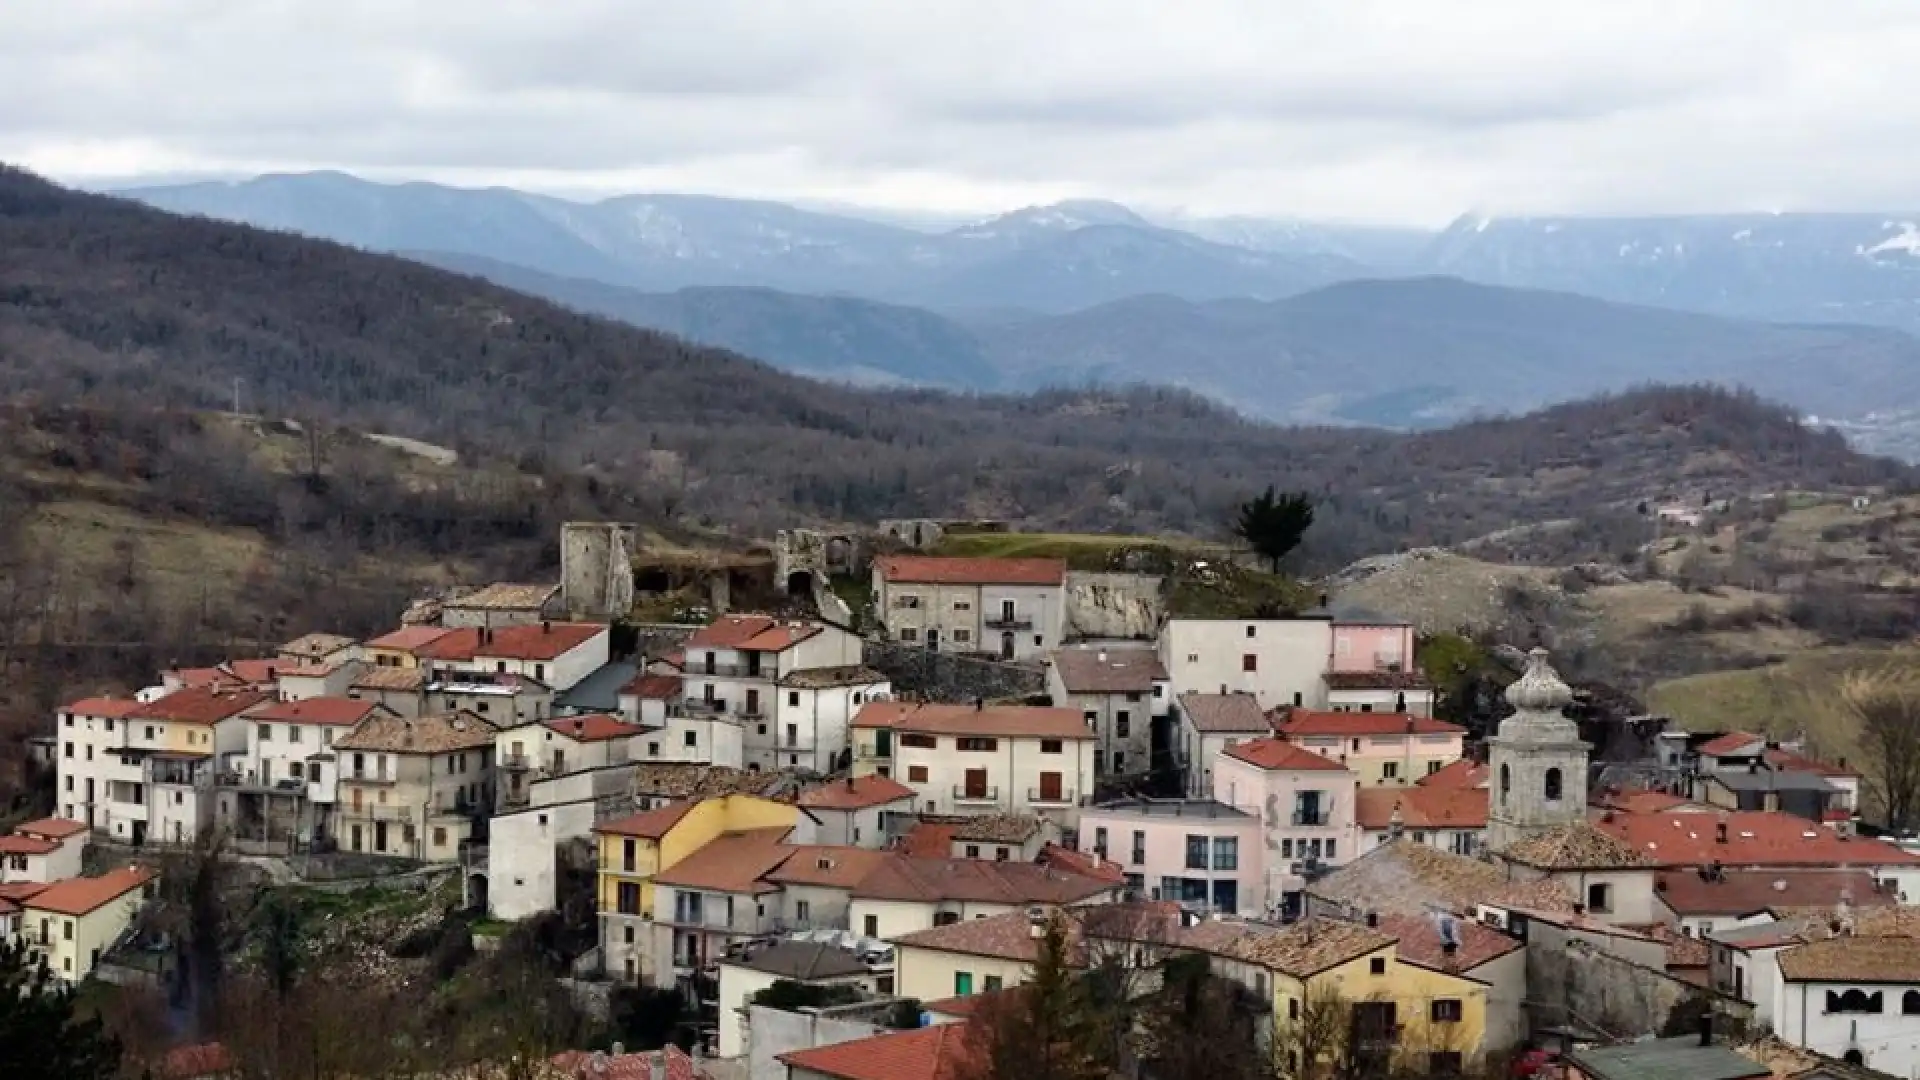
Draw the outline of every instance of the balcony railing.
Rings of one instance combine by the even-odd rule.
[[[1331,820],[1331,813],[1325,810],[1311,811],[1296,810],[1291,816],[1291,824],[1300,827],[1323,827],[1329,825]]]
[[[1073,805],[1076,800],[1076,794],[1073,790],[1064,789],[1048,792],[1036,788],[1028,790],[1028,802],[1034,804]]]
[[[990,629],[999,630],[1031,630],[1033,625],[1032,617],[1017,616],[1010,618],[996,616],[984,619],[984,626]]]
[[[999,797],[997,786],[991,786],[971,788],[963,786],[956,786],[953,790],[953,799],[957,802],[997,802]]]
[[[500,757],[500,766],[506,769],[519,771],[529,769],[534,766],[534,761],[530,756],[520,752],[509,752]]]
[[[411,822],[413,817],[412,807],[374,804],[348,805],[341,808],[342,815],[349,819],[380,821]]]
[[[697,718],[711,718],[726,714],[728,702],[724,699],[712,700],[689,700],[685,705],[685,713],[688,717]]]
[[[685,674],[693,676],[707,676],[772,680],[778,677],[776,668],[772,665],[756,665],[717,663],[710,665],[698,661],[691,663],[685,670]]]
[[[341,772],[339,779],[343,781],[371,784],[397,784],[397,775],[385,772],[353,770]]]

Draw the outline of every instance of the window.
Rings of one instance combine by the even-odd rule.
[[[688,747],[697,747],[697,733],[693,730],[689,730],[684,733],[684,745]]]
[[[660,745],[658,741],[649,741],[647,744],[648,757],[658,757],[660,752]]]
[[[302,729],[296,725],[290,725],[288,729],[288,741],[297,744],[302,742]]]
[[[1907,1015],[1913,1015],[1920,1014],[1920,991],[1909,990],[1904,993],[1902,1001],[1902,1014]]]
[[[963,737],[956,740],[958,750],[964,752],[995,752],[997,748],[997,738]]]
[[[75,923],[71,920],[65,920],[63,923],[63,936],[65,940],[71,941],[74,937],[74,929]]]
[[[967,642],[971,640],[971,630],[964,628],[955,628],[952,634],[954,641],[959,642]]]
[[[1300,1015],[1300,1001],[1295,998],[1288,998],[1288,1018],[1291,1020],[1298,1020]]]
[[[1370,974],[1378,976],[1386,974],[1387,960],[1383,957],[1375,957],[1370,960],[1369,968]]]
[[[74,744],[70,741],[64,744],[64,749],[65,757],[70,759],[74,757]]]
[[[72,714],[65,715],[65,726],[71,729],[74,725],[74,718]]]
[[[898,636],[900,641],[907,642],[913,642],[917,640],[918,633],[916,628],[910,627],[904,627],[899,630]]]
[[[1040,749],[1042,754],[1058,754],[1062,753],[1062,740],[1056,739],[1041,739]]]
[[[1130,703],[1138,703],[1141,699],[1141,694],[1138,692],[1128,692],[1126,695],[1126,700]]]
[[[1257,626],[1250,624],[1245,627],[1245,637],[1249,639],[1255,638],[1257,633]]]
[[[1850,988],[1843,992],[1827,991],[1827,1013],[1861,1013],[1878,1014],[1883,1011],[1883,994],[1878,991],[1869,994],[1857,988]]]
[[[259,740],[263,742],[273,741],[273,728],[271,724],[261,724],[259,727]]]
[[[1591,913],[1609,913],[1611,909],[1611,885],[1603,883],[1590,884],[1587,890],[1587,907]]]
[[[954,978],[954,991],[956,996],[966,996],[972,994],[972,974],[968,972],[956,972]]]
[[[899,736],[899,744],[903,747],[929,749],[937,749],[937,739],[930,735],[915,733],[904,733]]]
[[[1431,775],[1437,773],[1443,765],[1438,759],[1430,760],[1426,763],[1426,774]]]
[[[1436,999],[1431,1002],[1430,1009],[1430,1021],[1436,1023],[1458,1023],[1462,1021],[1463,1015],[1462,1002],[1457,999]]]
[[[789,705],[792,707],[798,707],[800,704],[800,695],[798,691],[790,691],[789,696]]]
[[[1094,834],[1094,842],[1093,851],[1102,857],[1106,857],[1108,849],[1108,831],[1105,826],[1095,827]]]
[[[978,845],[969,844],[965,846],[965,856],[968,858],[980,858],[980,849]]]
[[[1511,774],[1509,765],[1503,764],[1500,769],[1499,782],[1499,792],[1501,805],[1504,806],[1508,804],[1511,785]]]
[[[1257,656],[1254,654],[1243,654],[1242,661],[1242,671],[1249,673],[1257,672]]]
[[[1213,841],[1213,870],[1218,871],[1237,871],[1237,837],[1215,837]]]
[[[447,835],[445,827],[435,827],[433,831],[433,844],[437,847],[444,847],[447,841]]]
[[[1388,761],[1382,764],[1382,776],[1383,780],[1393,780],[1398,778],[1399,774],[1399,762]]]
[[[1124,752],[1114,752],[1112,769],[1113,773],[1118,774],[1123,773],[1125,769],[1125,756]]]
[[[796,901],[795,908],[795,912],[797,921],[803,924],[808,923],[810,918],[810,905],[807,900]]]
[[[870,938],[879,938],[877,916],[869,914],[864,917],[863,924],[863,936]]]
[[[1131,863],[1136,864],[1143,864],[1146,860],[1146,843],[1144,831],[1135,830],[1132,834]]]
[[[1563,784],[1562,771],[1558,768],[1551,768],[1546,771],[1544,779],[1544,797],[1549,801],[1558,801],[1562,799]]]
[[[953,605],[953,610],[961,612],[970,611],[971,607],[970,602],[965,600],[956,600]]]
[[[904,594],[899,597],[899,602],[901,607],[912,609],[918,609],[920,606],[920,599],[917,595],[909,594]]]
[[[1189,869],[1205,870],[1208,866],[1208,837],[1204,836],[1190,835],[1186,837],[1186,857],[1185,866]]]
[[[909,765],[907,772],[907,780],[911,783],[928,783],[928,767],[923,765]]]
[[[1294,843],[1292,838],[1283,838],[1281,842],[1282,846],[1281,850],[1282,858],[1291,859],[1294,853]]]
[[[1130,733],[1130,714],[1126,711],[1121,711],[1116,714],[1116,728],[1115,733],[1117,738],[1128,738]]]
[[[619,914],[635,915],[640,914],[640,884],[632,882],[622,882],[617,885],[617,910]]]
[[[1458,1051],[1431,1051],[1428,1055],[1429,1062],[1428,1071],[1429,1075],[1446,1076],[1453,1076],[1461,1074],[1463,1067],[1463,1054]]]

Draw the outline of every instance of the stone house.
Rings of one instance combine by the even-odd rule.
[[[1078,645],[1053,652],[1048,671],[1048,691],[1053,705],[1079,709],[1096,735],[1096,773],[1103,778],[1143,775],[1151,771],[1155,725],[1170,716],[1172,694],[1165,669],[1154,649]]]
[[[447,628],[496,628],[530,625],[563,617],[559,584],[494,583],[472,591],[441,601],[440,625]]]
[[[412,718],[382,712],[370,716],[333,743],[339,771],[339,836],[344,851],[401,856],[429,862],[457,862],[464,843],[474,835],[476,821],[493,806],[495,770],[493,757],[496,729],[472,713],[435,714]]]
[[[1209,797],[1214,789],[1214,767],[1221,756],[1230,746],[1271,735],[1272,725],[1255,696],[1248,692],[1222,694],[1184,693],[1177,698],[1175,712],[1175,759],[1184,776],[1186,793],[1191,797]]]
[[[889,640],[939,651],[992,655],[1004,660],[1038,661],[1061,643],[1065,621],[1066,562],[1054,559],[952,558],[902,555],[877,558],[873,564],[873,592],[877,614]]]

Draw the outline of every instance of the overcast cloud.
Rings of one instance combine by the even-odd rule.
[[[0,0],[0,158],[66,179],[337,168],[376,178],[512,185],[575,194],[673,190],[984,212],[1071,196],[1099,196],[1165,209],[1437,224],[1469,208],[1504,214],[1793,209],[1920,210],[1920,5],[1904,0],[582,0]]]

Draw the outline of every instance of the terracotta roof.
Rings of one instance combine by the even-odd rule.
[[[106,697],[89,697],[61,707],[60,711],[75,715],[117,719],[125,716],[139,708],[141,703],[133,699]]]
[[[338,668],[321,663],[308,663],[293,667],[281,669],[279,673],[279,679],[283,681],[289,678],[324,678],[334,673]]]
[[[559,592],[560,586],[555,584],[493,583],[467,594],[443,601],[443,608],[489,609],[496,610],[536,609],[543,607]]]
[[[208,685],[183,688],[131,711],[127,715],[130,719],[210,724],[233,716],[271,699],[273,695],[263,690]]]
[[[574,716],[551,717],[541,722],[544,726],[555,733],[580,742],[599,742],[628,737],[655,729],[629,723],[620,717],[604,713],[594,713]]]
[[[956,825],[922,820],[901,837],[896,850],[901,854],[914,857],[944,859],[950,857]]]
[[[952,923],[912,932],[890,939],[895,945],[1032,963],[1037,959],[1040,941],[1031,919],[1023,910],[984,918],[965,919]],[[1075,934],[1069,944],[1070,962],[1077,965],[1084,959]]]
[[[962,818],[954,823],[953,840],[962,842],[1021,844],[1031,839],[1045,828],[1045,822],[1037,816],[1013,814],[989,814]]]
[[[1490,767],[1484,764],[1465,757],[1449,763],[1436,771],[1418,779],[1415,786],[1429,788],[1485,788],[1489,786]]]
[[[1329,690],[1390,690],[1397,691],[1430,689],[1430,683],[1424,673],[1415,670],[1402,672],[1380,671],[1327,672],[1321,677]]]
[[[678,799],[718,797],[740,794],[772,798],[782,801],[793,801],[786,793],[797,789],[794,774],[784,770],[750,771],[731,767],[689,763],[642,762],[631,766],[632,794]]]
[[[1301,980],[1395,944],[1392,935],[1359,923],[1311,915],[1284,928],[1229,920],[1208,920],[1180,930],[1172,937],[1175,945],[1262,966]]]
[[[1746,812],[1627,814],[1602,815],[1595,826],[1635,848],[1654,864],[1666,867],[1700,866],[1717,862],[1731,866],[1872,866],[1920,863],[1920,857],[1877,839],[1862,837],[1844,838],[1833,830],[1795,816],[1776,812]],[[1727,827],[1725,844],[1717,841],[1718,827],[1723,821]]]
[[[50,888],[50,884],[37,882],[16,882],[0,884],[0,900],[21,904],[27,901]]]
[[[1669,968],[1697,968],[1709,966],[1711,957],[1710,947],[1705,940],[1685,934],[1663,921],[1644,925],[1629,925],[1622,928],[1640,933],[1653,940],[1663,943],[1666,947],[1665,965]]]
[[[384,707],[375,702],[339,697],[317,697],[290,702],[271,702],[247,713],[248,720],[336,726],[350,726],[358,723],[369,714]]]
[[[1514,881],[1498,887],[1481,897],[1479,902],[1493,907],[1534,912],[1572,912],[1575,901],[1569,886],[1556,878],[1544,877],[1528,881]]]
[[[680,697],[682,693],[682,677],[674,675],[642,674],[630,680],[622,687],[619,693],[649,700],[671,700]]]
[[[1777,958],[1782,976],[1789,981],[1884,983],[1920,983],[1920,939],[1901,937],[1840,936],[1814,942],[1784,952]]]
[[[1650,814],[1671,812],[1687,807],[1707,808],[1702,804],[1697,804],[1686,798],[1666,792],[1645,790],[1625,790],[1627,791],[1597,793],[1594,803],[1627,813]]]
[[[1318,899],[1339,903],[1359,913],[1369,910],[1422,915],[1436,907],[1462,913],[1472,912],[1479,902],[1509,884],[1504,871],[1490,862],[1445,852],[1407,838],[1381,845],[1307,886],[1307,892]]]
[[[1524,837],[1497,854],[1508,861],[1547,870],[1598,869],[1622,869],[1653,866],[1652,860],[1635,847],[1586,822],[1576,822]]]
[[[1279,738],[1265,737],[1233,745],[1226,749],[1226,755],[1270,771],[1348,771],[1344,765],[1317,753],[1301,748]]]
[[[770,615],[758,614],[723,615],[688,638],[684,646],[687,650],[718,649],[765,652],[781,652],[822,633],[825,629],[821,624],[797,620],[782,620]]]
[[[781,884],[811,885],[851,889],[862,881],[883,862],[893,856],[889,852],[845,846],[815,845],[790,845],[785,849],[788,853],[783,862],[766,875],[767,880]]]
[[[982,1005],[996,1000],[1007,994],[1019,992],[1020,986],[930,1001],[922,1004],[923,1011],[965,1020],[972,1018]]]
[[[1168,675],[1155,650],[1148,648],[1065,648],[1052,653],[1052,662],[1066,691],[1071,694],[1150,693],[1155,682],[1167,680]]]
[[[415,655],[423,659],[465,662],[480,658],[497,658],[527,661],[551,661],[609,631],[605,624],[550,622],[487,629],[477,628],[462,628],[454,630],[415,651]]]
[[[778,891],[778,887],[765,880],[765,876],[789,856],[793,848],[781,842],[792,831],[790,826],[776,826],[722,834],[668,869],[653,876],[654,884],[731,893],[762,893]]]
[[[880,864],[852,890],[855,898],[927,902],[958,900],[1013,904],[1070,904],[1092,898],[1115,888],[1112,882],[1018,862],[999,862],[980,859],[928,858],[895,855]]]
[[[1472,918],[1455,917],[1453,921],[1457,948],[1450,957],[1444,949],[1439,917],[1431,914],[1385,914],[1378,916],[1379,928],[1396,939],[1398,955],[1403,959],[1432,968],[1456,971],[1466,971],[1525,947],[1521,941]]]
[[[793,1070],[802,1070],[846,1080],[952,1080],[957,1075],[973,1071],[965,1066],[973,1052],[969,1040],[969,1024],[942,1024],[782,1054],[777,1059]]]
[[[882,579],[889,582],[919,584],[983,585],[987,584],[1057,586],[1064,583],[1067,566],[1065,560],[1038,558],[966,558],[919,556],[890,556],[876,560]]]
[[[863,704],[853,721],[855,728],[883,728],[916,733],[962,736],[1091,739],[1095,736],[1077,709],[1016,705],[993,705],[913,704],[894,701],[882,701]]]
[[[1273,728],[1256,697],[1250,694],[1219,694],[1187,693],[1179,695],[1177,701],[1185,722],[1202,734],[1270,734]]]
[[[497,729],[475,714],[462,711],[410,718],[388,713],[375,713],[333,743],[335,750],[376,751],[406,754],[438,754],[492,746]]]
[[[9,855],[25,855],[29,856],[44,855],[59,850],[61,845],[55,841],[16,833],[0,836],[0,854]]]
[[[283,655],[289,655],[308,660],[322,660],[335,653],[354,646],[357,642],[352,638],[330,633],[310,633],[279,646],[278,652]]]
[[[573,1050],[557,1053],[547,1063],[555,1072],[538,1075],[534,1080],[652,1080],[658,1067],[667,1080],[696,1080],[708,1077],[710,1073],[696,1069],[694,1060],[670,1042],[659,1051],[612,1054]],[[510,1069],[483,1080],[518,1080],[518,1073]]]
[[[780,680],[780,685],[793,688],[811,689],[882,684],[890,682],[889,677],[863,665],[845,665],[833,667],[802,669],[790,673]]]
[[[366,642],[367,647],[412,653],[453,632],[447,628],[436,626],[404,626],[396,630]]]
[[[168,673],[176,683],[184,687],[200,687],[237,683],[249,686],[263,686],[274,682],[280,674],[298,667],[297,661],[274,659],[245,659],[235,660],[210,668],[179,669]]]
[[[1361,736],[1421,734],[1465,734],[1466,728],[1429,717],[1418,717],[1405,714],[1373,712],[1323,712],[1292,708],[1282,710],[1277,718],[1276,730],[1284,736],[1314,736],[1318,735]]]
[[[351,684],[351,688],[387,691],[419,691],[425,684],[425,671],[418,667],[370,666],[356,676]]]
[[[1696,750],[1700,755],[1716,757],[1727,756],[1744,756],[1763,748],[1766,741],[1765,737],[1745,732],[1736,731],[1721,735],[1700,745]]]
[[[855,810],[880,806],[914,797],[914,791],[892,779],[875,774],[866,776],[826,782],[801,792],[797,800],[799,806],[810,809]]]
[[[1362,788],[1356,793],[1355,818],[1362,829],[1385,830],[1391,826],[1394,810],[1398,808],[1403,826],[1410,829],[1482,829],[1488,822],[1489,792],[1484,788],[1462,787],[1416,788]]]
[[[1124,884],[1126,875],[1120,864],[1108,859],[1103,859],[1092,853],[1084,853],[1055,844],[1045,844],[1036,860],[1037,865],[1069,873],[1117,884]]]
[[[1763,761],[1780,771],[1807,772],[1830,778],[1856,778],[1861,775],[1858,771],[1842,766],[1830,764],[1783,748],[1772,748],[1763,752]]]
[[[97,877],[84,877],[68,879],[55,883],[25,901],[22,906],[35,910],[78,916],[87,914],[145,885],[154,879],[155,873],[143,867],[133,866],[119,869]]]
[[[59,817],[49,817],[31,821],[15,827],[15,832],[57,840],[67,839],[87,832],[90,826],[83,822]]]
[[[1778,907],[1832,907],[1840,901],[1842,891],[1847,892],[1851,903],[1858,906],[1890,905],[1898,900],[1879,890],[1872,873],[1856,870],[1722,870],[1717,880],[1709,880],[1693,870],[1663,872],[1655,876],[1659,899],[1679,916],[1747,915]]]
[[[696,805],[695,799],[671,803],[643,812],[594,825],[593,831],[597,833],[653,839],[661,838],[682,820]]]
[[[162,1080],[201,1080],[234,1072],[236,1067],[233,1057],[224,1045],[217,1041],[177,1047],[165,1052],[158,1064],[155,1074]]]

